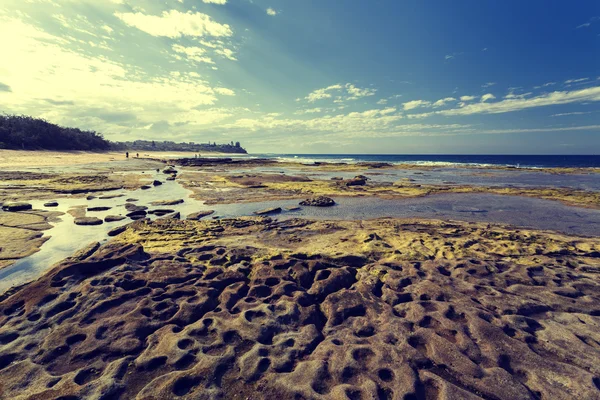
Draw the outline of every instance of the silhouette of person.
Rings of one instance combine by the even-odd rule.
[[[129,154],[130,153],[126,152],[126,158],[129,158]]]
[[[139,158],[139,153],[136,153],[136,158]]]

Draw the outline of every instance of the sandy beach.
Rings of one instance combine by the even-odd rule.
[[[76,165],[98,163],[108,163],[114,161],[121,161],[126,159],[124,152],[90,152],[72,151],[68,152],[48,151],[34,151],[4,150],[0,149],[0,169],[12,169],[22,167],[72,166]],[[171,158],[177,158],[192,157],[199,153],[176,152],[151,152],[145,151],[139,153],[141,158],[146,158],[161,159],[166,157]],[[201,153],[202,156],[223,156],[226,154],[220,153]],[[129,158],[134,158],[136,153],[132,152]]]

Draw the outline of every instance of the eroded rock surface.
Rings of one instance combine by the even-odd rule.
[[[56,398],[219,399],[592,399],[600,397],[600,241],[531,231],[514,231],[484,225],[390,220],[343,222],[293,220],[277,223],[265,217],[202,222],[169,220],[136,222],[107,246],[95,245],[62,263],[39,280],[0,300],[0,389],[6,398]]]

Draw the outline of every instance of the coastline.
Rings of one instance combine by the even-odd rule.
[[[26,202],[34,211],[0,211],[0,239],[12,246],[0,248],[0,336],[5,354],[0,357],[0,379],[7,394],[48,397],[109,393],[123,397],[190,397],[209,392],[225,398],[245,398],[260,392],[264,398],[282,397],[329,398],[360,381],[362,393],[387,398],[411,396],[421,384],[460,398],[483,395],[494,398],[515,397],[527,398],[519,383],[524,369],[532,377],[527,386],[550,398],[576,392],[584,396],[596,393],[592,378],[600,374],[592,341],[600,340],[597,328],[600,243],[600,190],[584,190],[586,185],[596,189],[596,175],[561,174],[571,187],[557,187],[556,174],[538,171],[532,179],[515,170],[421,168],[389,166],[378,163],[304,165],[297,163],[207,154],[211,160],[195,158],[193,153],[144,154],[126,161],[121,153],[38,153],[9,155],[14,164],[0,162],[0,203]],[[332,196],[336,205],[323,208],[298,203],[321,196]],[[29,384],[8,377],[28,375]],[[558,376],[568,387],[550,384]]]

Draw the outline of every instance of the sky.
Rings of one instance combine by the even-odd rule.
[[[123,141],[141,139],[224,143],[237,140],[252,153],[431,154],[600,154],[600,0],[515,0],[493,1],[469,0],[160,0],[0,0],[0,113],[32,115],[62,125],[98,131],[111,140]]]

